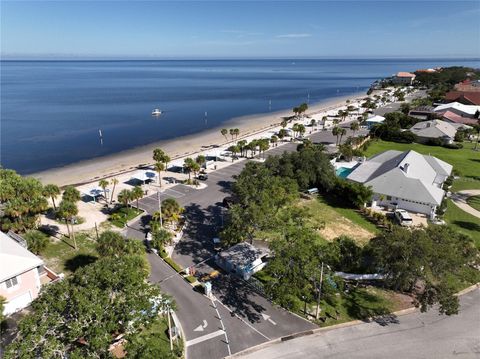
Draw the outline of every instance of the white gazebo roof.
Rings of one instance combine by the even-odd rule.
[[[131,178],[134,179],[144,182],[148,180],[155,180],[157,177],[157,175],[155,171],[151,170],[139,170],[133,174]]]
[[[367,118],[366,122],[375,123],[382,123],[385,119],[385,117],[377,115],[374,116],[369,118]]]
[[[97,196],[104,195],[104,192],[102,188],[97,186],[92,186],[94,187],[87,187],[79,188],[79,191],[83,194],[91,197],[96,198]],[[108,193],[108,188],[107,191]]]

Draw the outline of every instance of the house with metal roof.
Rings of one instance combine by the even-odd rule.
[[[372,188],[374,193],[373,200],[373,205],[379,205],[392,208],[399,208],[418,213],[423,213],[434,219],[436,210],[444,198],[445,192],[442,188],[443,183],[452,172],[452,166],[436,157],[420,154],[412,150],[403,152],[394,150],[389,150],[374,156],[360,163],[346,178],[351,181],[361,183]]]
[[[215,260],[216,264],[224,270],[229,273],[235,274],[245,280],[248,280],[253,274],[262,269],[263,269],[266,264],[266,258],[268,255],[268,251],[256,247],[246,242],[242,242],[231,247],[227,250],[223,251],[216,255]]]
[[[439,120],[432,120],[428,121],[423,121],[417,123],[408,130],[413,133],[417,136],[417,142],[424,143],[433,140],[439,140],[446,144],[450,144],[454,141],[455,135],[458,129],[463,128],[472,128],[466,125],[454,123],[450,123],[445,121]]]

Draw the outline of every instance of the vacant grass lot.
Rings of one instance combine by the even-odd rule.
[[[480,211],[480,195],[476,195],[478,196],[473,196],[468,198],[467,201],[468,204],[472,207]]]
[[[67,237],[63,237],[60,239],[56,239],[55,242],[50,242],[45,250],[40,254],[47,266],[58,273],[70,274],[78,268],[91,263],[97,259],[97,253],[95,247],[95,241],[91,239],[84,233],[79,233],[75,235],[78,249],[74,249],[72,240]]]
[[[449,149],[438,146],[429,146],[415,143],[411,144],[404,144],[379,140],[372,142],[368,149],[365,151],[365,155],[368,157],[387,150],[397,150],[402,151],[409,150],[413,150],[423,154],[429,154],[438,158],[452,165],[461,177],[457,185],[455,180],[452,190],[457,191],[463,189],[473,189],[480,188],[480,151],[473,151],[475,143],[465,142],[463,144],[464,148],[460,149]]]
[[[112,213],[109,219],[110,222],[114,225],[120,228],[123,228],[128,222],[142,213],[144,212],[136,208],[130,207],[121,207]]]
[[[480,219],[476,217],[465,212],[458,207],[449,199],[447,202],[447,210],[444,216],[445,221],[458,231],[462,233],[466,234],[473,238],[475,242],[477,247],[480,248]]]
[[[301,206],[307,209],[310,216],[310,221],[312,225],[318,228],[324,224],[325,228],[319,231],[322,236],[327,240],[331,240],[342,235],[348,236],[355,240],[359,243],[363,244],[376,235],[379,231],[376,226],[367,220],[359,213],[355,210],[350,208],[346,208],[337,203],[319,196],[318,199],[306,200],[300,202]]]

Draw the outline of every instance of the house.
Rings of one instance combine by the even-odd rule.
[[[457,102],[453,102],[451,103],[443,104],[435,107],[434,112],[439,113],[443,113],[449,111],[454,113],[460,116],[470,118],[475,118],[477,113],[480,113],[480,106],[472,105],[467,105]]]
[[[471,91],[450,91],[446,94],[444,99],[446,103],[455,102],[461,103],[467,105],[471,105],[480,106],[480,90],[479,92]]]
[[[459,83],[454,86],[454,89],[458,91],[473,92],[480,92],[480,80],[472,80],[468,79]]]
[[[416,75],[412,73],[406,72],[399,72],[394,76],[392,77],[392,81],[394,84],[411,85],[415,79]]]
[[[469,128],[471,127],[462,124],[452,123],[440,120],[431,120],[427,121],[418,122],[408,130],[418,136],[417,142],[424,143],[434,139],[439,139],[445,144],[451,144],[454,140],[456,132],[460,128]]]
[[[266,258],[268,255],[268,251],[259,249],[248,243],[243,242],[237,244],[226,250],[216,255],[215,260],[217,265],[227,272],[235,274],[245,280],[248,280],[253,274],[262,269],[266,264]]]
[[[417,106],[409,111],[408,115],[412,117],[416,118],[420,120],[427,120],[431,118],[435,115],[433,106]]]
[[[6,302],[3,313],[9,315],[26,307],[38,296],[42,285],[58,278],[55,274],[46,268],[42,259],[41,259],[29,251],[20,242],[0,231],[0,296],[6,298]]]
[[[375,125],[383,123],[385,121],[385,117],[377,115],[375,115],[366,119],[365,123],[368,129],[370,129]]]
[[[452,172],[452,166],[436,157],[420,154],[412,150],[402,152],[394,150],[389,150],[374,156],[360,163],[346,178],[351,181],[361,183],[372,188],[374,193],[372,206],[378,205],[394,208],[399,208],[418,213],[422,213],[434,218],[436,210],[444,198],[445,192],[442,188],[443,183]]]

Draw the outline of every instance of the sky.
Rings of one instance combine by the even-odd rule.
[[[347,57],[354,58],[389,57],[480,57],[480,0],[469,1],[263,1],[37,1],[0,0],[1,26],[1,59],[18,58],[180,58],[300,58]]]

